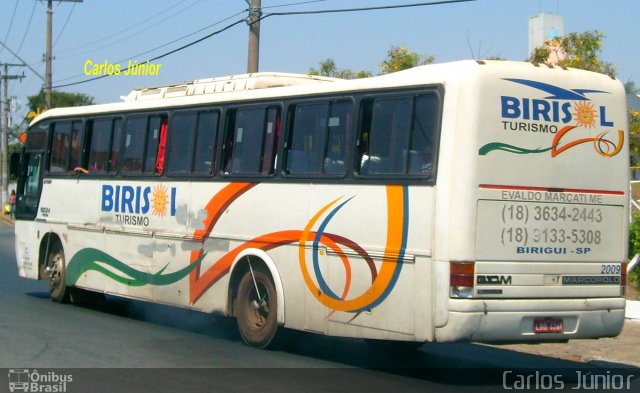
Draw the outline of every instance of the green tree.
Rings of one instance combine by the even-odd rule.
[[[552,51],[558,51],[561,59],[556,64],[560,66],[577,68],[605,74],[615,78],[616,72],[616,68],[612,63],[603,61],[599,57],[602,50],[602,43],[605,36],[602,32],[595,30],[581,33],[573,33],[547,41],[544,46],[535,49],[531,56],[530,60],[534,62],[548,64],[550,55]]]
[[[337,67],[334,60],[329,58],[319,62],[319,70],[312,67],[308,70],[308,75],[325,76],[330,77],[334,77],[337,72]]]
[[[629,145],[631,152],[631,165],[636,169],[640,169],[640,107],[636,107],[632,104],[628,109],[629,133]],[[626,94],[631,96],[640,94],[640,90],[634,81],[629,81],[624,84]]]
[[[311,67],[308,72],[309,75],[314,75],[332,77],[344,79],[353,79],[364,78],[372,76],[372,73],[368,71],[360,71],[354,72],[349,69],[338,69],[334,60],[330,58],[324,60],[319,62],[319,70]]]
[[[380,64],[382,70],[382,74],[387,74],[408,69],[422,65],[431,64],[435,61],[435,57],[431,55],[423,57],[416,53],[409,51],[406,47],[398,46],[394,46],[388,50],[386,59]]]
[[[629,108],[629,146],[631,153],[631,162],[632,166],[636,169],[640,169],[640,163],[638,158],[640,155],[640,111],[634,108]]]
[[[53,90],[52,93],[52,108],[63,107],[67,107],[89,105],[95,105],[94,98],[82,93],[78,93],[58,91]],[[44,110],[45,104],[44,92],[42,89],[37,95],[29,96],[28,99],[28,106],[30,111],[38,113]]]

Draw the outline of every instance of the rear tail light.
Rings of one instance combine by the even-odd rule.
[[[626,292],[627,278],[627,263],[623,263],[622,262],[621,267],[620,289],[621,296],[625,296]]]
[[[474,278],[475,266],[475,262],[450,262],[450,284],[449,293],[451,298],[469,298],[473,297]]]

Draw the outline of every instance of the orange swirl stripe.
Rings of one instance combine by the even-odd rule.
[[[239,254],[246,249],[255,248],[265,251],[287,244],[300,242],[302,238],[316,237],[316,233],[309,230],[315,221],[333,202],[315,215],[306,231],[295,230],[289,230],[270,233],[256,237],[238,246],[223,256],[202,274],[199,266],[192,271],[189,276],[190,286],[190,304],[194,303],[213,285],[221,278],[228,273],[233,263]],[[257,184],[248,183],[230,183],[213,197],[205,208],[208,214],[203,222],[205,225],[204,229],[195,231],[193,237],[203,243],[210,235],[216,223],[227,208],[242,195]],[[352,249],[362,256],[370,268],[372,281],[376,279],[377,273],[372,258],[358,245],[352,241],[340,236],[328,233],[321,235],[320,242],[338,255],[345,269],[345,284],[342,294],[342,298],[346,297],[350,289],[351,277],[351,268],[348,258],[341,249],[340,244]],[[190,263],[198,263],[204,252],[203,248],[191,252]],[[303,275],[308,273],[305,268]]]
[[[560,147],[560,141],[565,135],[577,127],[578,126],[566,126],[559,130],[554,138],[551,153],[552,157],[555,157],[565,151],[573,147],[584,143],[593,142],[595,151],[599,154],[605,157],[612,157],[618,154],[621,150],[624,144],[624,132],[621,130],[618,131],[618,143],[616,144],[603,138],[606,133],[602,133],[594,137],[577,139],[566,144]],[[608,146],[614,146],[614,150],[605,152],[599,145],[603,143]]]
[[[404,217],[404,190],[402,186],[387,186],[387,242],[381,267],[379,274],[374,278],[371,286],[360,295],[352,299],[336,299],[324,293],[320,289],[312,279],[307,267],[306,256],[306,244],[313,236],[311,230],[322,215],[341,198],[330,202],[317,212],[308,223],[300,237],[299,244],[299,261],[304,280],[309,290],[318,300],[322,304],[335,311],[353,312],[366,309],[382,297],[387,294],[396,276],[397,271],[401,266],[401,261],[396,259],[402,249]]]

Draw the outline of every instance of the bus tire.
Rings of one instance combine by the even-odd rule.
[[[277,317],[277,295],[274,283],[269,273],[258,267],[253,269],[253,276],[251,270],[246,271],[239,283],[238,288],[235,306],[238,330],[243,340],[247,345],[258,348],[266,348],[275,344],[275,338],[278,330]]]
[[[70,291],[66,284],[65,270],[66,264],[64,252],[61,245],[57,242],[56,242],[51,245],[45,265],[45,270],[47,278],[50,297],[52,301],[60,303],[68,303],[70,299]]]

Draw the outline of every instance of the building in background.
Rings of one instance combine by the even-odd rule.
[[[541,13],[534,16],[529,19],[529,49],[528,56],[530,56],[536,48],[543,46],[547,41],[564,35],[564,20],[562,16],[549,13]],[[556,57],[561,56],[562,51],[560,47],[554,48],[553,46],[549,48],[551,52],[550,61],[555,60],[557,63],[558,58],[552,59],[554,52]]]

